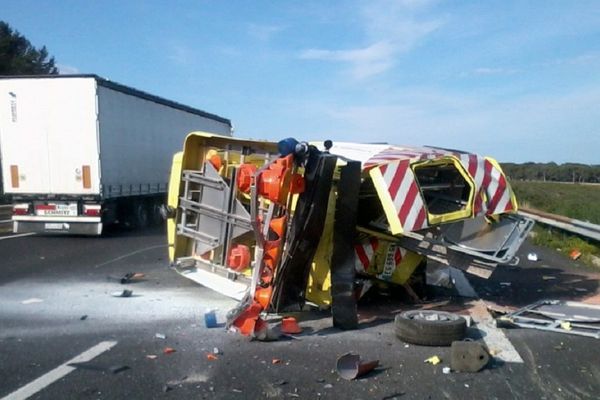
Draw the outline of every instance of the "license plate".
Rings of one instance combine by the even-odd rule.
[[[61,230],[65,229],[65,225],[67,224],[59,223],[45,223],[45,229],[48,230]]]
[[[36,209],[36,214],[40,216],[77,216],[77,203],[59,203],[57,204],[38,205],[34,208]]]

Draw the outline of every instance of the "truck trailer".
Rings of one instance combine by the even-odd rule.
[[[200,130],[227,136],[232,135],[232,124],[228,119],[171,101],[92,75],[26,76],[0,76],[0,152],[4,190],[13,200],[13,229],[15,233],[36,232],[100,235],[107,224],[118,223],[139,227],[160,221],[160,210],[165,202],[171,155],[177,151],[188,132]]]

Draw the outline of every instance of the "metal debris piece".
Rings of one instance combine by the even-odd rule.
[[[490,357],[488,351],[480,342],[470,341],[454,341],[451,346],[451,369],[460,372],[477,372],[484,368],[488,364]]]
[[[367,362],[362,362],[359,355],[351,353],[348,353],[338,358],[336,366],[337,372],[343,379],[352,380],[360,377],[375,369],[379,364],[379,360],[375,360]]]
[[[114,297],[131,297],[132,293],[133,293],[132,290],[125,289],[125,290],[113,292],[112,295]]]
[[[590,337],[600,339],[600,305],[589,304],[578,302],[554,300],[543,300],[522,308],[499,319],[500,322],[505,321],[520,327],[571,334]]]

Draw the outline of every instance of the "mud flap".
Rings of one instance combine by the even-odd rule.
[[[305,293],[312,260],[318,246],[323,230],[326,217],[328,200],[332,185],[333,175],[338,157],[325,153],[320,153],[315,149],[310,152],[306,165],[304,177],[306,189],[299,197],[294,214],[290,231],[287,237],[283,261],[275,276],[274,289],[271,304],[275,312],[299,310],[303,307],[305,300]]]
[[[354,290],[355,268],[355,253],[353,244],[355,239],[358,202],[358,197],[361,181],[361,162],[350,161],[341,171],[340,181],[337,186],[337,196],[333,240],[333,251],[330,265],[332,286],[331,287],[333,325],[342,329],[354,329],[358,328],[357,301]]]

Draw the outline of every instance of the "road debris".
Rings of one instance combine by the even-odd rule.
[[[352,380],[365,375],[374,369],[379,365],[379,360],[375,360],[367,362],[362,362],[361,358],[359,355],[351,353],[347,353],[338,358],[336,366],[337,372],[339,376],[346,380]]]
[[[211,353],[207,353],[206,356],[206,358],[210,361],[214,361],[218,360],[218,358],[215,354]]]
[[[88,315],[83,315],[80,317],[80,321],[81,319],[82,321],[87,319],[88,317]]]
[[[437,355],[435,356],[430,357],[423,361],[426,363],[429,363],[433,365],[437,365],[437,364],[441,363],[442,360]]]
[[[525,328],[535,329],[560,333],[566,333],[595,338],[600,340],[600,305],[569,301],[551,300],[543,300],[532,304],[499,318],[496,322],[507,322],[514,326]]]
[[[488,351],[480,342],[470,341],[454,341],[451,346],[451,369],[460,372],[477,372],[484,368],[488,364],[490,357]]]
[[[295,317],[285,317],[282,319],[281,326],[281,332],[285,334],[298,334],[302,332],[302,328],[299,326]]]
[[[530,252],[529,254],[528,252],[527,258],[529,261],[533,261],[535,262],[539,261],[538,255],[536,253],[532,252]]]
[[[210,309],[205,312],[204,316],[204,320],[206,328],[214,328],[218,326],[216,314],[216,310],[214,309]]]
[[[159,339],[164,339],[162,340],[166,339],[166,335],[161,333],[157,333],[156,332],[155,337]]]
[[[219,348],[218,347],[214,347],[213,350],[213,354],[217,355],[221,354],[221,352]]]
[[[163,351],[164,354],[171,354],[177,351],[173,348],[169,347],[165,347]]]
[[[128,289],[123,289],[125,290],[113,292],[112,295],[114,297],[131,297],[131,296],[133,293],[133,291]]]
[[[31,304],[44,302],[44,300],[43,299],[35,298],[32,298],[25,300],[20,303],[26,305]]]
[[[146,358],[153,360],[157,359],[158,356],[153,354],[149,354],[145,356],[147,357]]]
[[[578,249],[573,249],[569,254],[569,256],[572,260],[576,260],[580,258],[582,254],[580,250]]]
[[[272,359],[272,364],[277,364],[281,363],[281,359],[275,358]]]
[[[442,370],[443,374],[450,374],[451,372],[451,368],[449,367],[443,367]]]
[[[554,276],[547,275],[543,275],[542,278],[544,280],[555,280],[558,279]]]
[[[126,284],[131,283],[132,280],[134,280],[142,278],[146,275],[142,273],[138,273],[130,272],[128,273],[127,273],[120,279],[120,283],[122,284]]]

